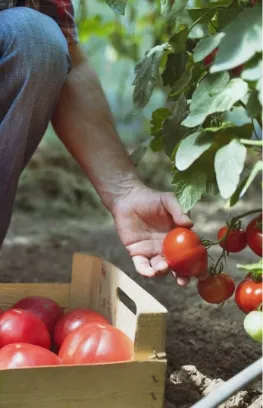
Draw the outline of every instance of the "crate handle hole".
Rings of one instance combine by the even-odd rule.
[[[135,315],[137,315],[137,307],[135,303],[122,289],[118,287],[117,290],[117,296],[122,303]]]

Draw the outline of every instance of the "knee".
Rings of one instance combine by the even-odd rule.
[[[47,87],[61,87],[65,81],[70,67],[70,58],[66,41],[57,23],[47,16],[29,8],[23,7],[18,7],[1,12],[0,19],[1,31],[0,38],[0,55],[8,61],[6,74],[10,73],[10,64],[14,64],[14,71],[15,75],[12,75],[11,81],[18,80],[21,84],[28,80],[31,86],[41,86],[42,90]]]

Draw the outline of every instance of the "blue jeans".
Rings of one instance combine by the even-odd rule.
[[[22,171],[27,164],[45,132],[59,97],[61,90],[71,66],[67,43],[57,23],[49,17],[29,8],[18,7],[0,11],[0,248],[6,234],[10,221],[19,179]]]

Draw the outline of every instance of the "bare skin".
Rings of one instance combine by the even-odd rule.
[[[133,260],[136,269],[142,276],[151,277],[165,275],[168,271],[168,266],[162,255],[162,242],[167,232],[176,225],[191,228],[193,224],[189,217],[183,214],[174,194],[159,192],[148,188],[141,182],[135,169],[118,136],[112,115],[97,76],[79,45],[74,44],[69,47],[73,67],[63,88],[57,108],[52,121],[56,133],[81,166],[94,186],[106,208],[112,213],[119,236]],[[177,277],[177,283],[184,286],[189,282],[188,278]]]

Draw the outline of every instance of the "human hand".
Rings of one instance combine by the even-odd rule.
[[[165,193],[156,191],[141,185],[131,190],[127,195],[118,199],[114,208],[113,215],[118,233],[122,241],[132,258],[136,269],[140,274],[146,277],[165,276],[169,271],[169,267],[162,254],[162,247],[163,241],[168,232],[176,226],[191,228],[194,224],[187,215],[183,213],[173,193]],[[184,286],[189,283],[190,278],[176,276],[176,272],[172,272],[179,285]]]

